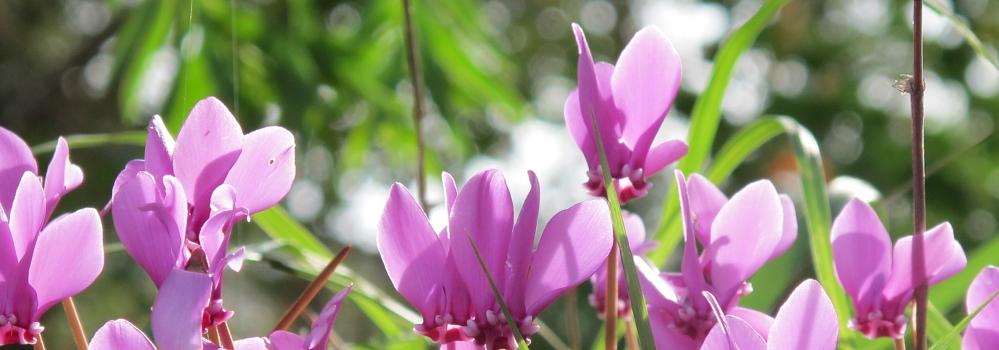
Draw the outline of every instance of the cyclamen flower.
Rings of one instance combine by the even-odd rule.
[[[780,308],[766,339],[744,320],[736,316],[725,315],[723,321],[716,324],[705,339],[702,350],[749,350],[762,349],[778,350],[793,349],[832,350],[836,348],[839,327],[836,313],[832,303],[828,296],[817,281],[810,279],[799,284]],[[720,315],[722,310],[715,310]]]
[[[644,181],[687,153],[688,145],[680,140],[671,140],[652,147],[653,142],[676,95],[681,80],[681,66],[679,57],[669,40],[658,28],[650,26],[638,31],[622,52],[616,66],[603,62],[594,62],[582,30],[577,24],[572,24],[580,54],[578,64],[578,87],[569,96],[565,105],[564,115],[567,128],[586,158],[589,170],[587,174],[589,179],[584,185],[592,196],[606,196],[597,144],[594,142],[593,119],[596,120],[612,177],[621,203],[645,196],[652,184]]]
[[[646,241],[646,233],[644,223],[639,215],[622,210],[623,219],[630,248],[636,258],[658,247],[658,241]],[[589,304],[597,309],[597,314],[600,319],[605,319],[606,307],[605,303],[607,280],[607,269],[601,267],[590,279],[593,284],[593,291],[589,297]],[[626,279],[620,259],[617,266],[618,272],[618,298],[616,307],[618,319],[631,319],[631,312],[630,294],[627,289]],[[606,258],[603,265],[606,266]]]
[[[195,349],[218,350],[223,348],[203,338],[200,323],[204,309],[209,305],[213,282],[209,275],[177,269],[170,272],[164,282],[154,304],[152,315],[152,330],[160,350],[191,350]],[[306,338],[284,331],[275,331],[265,338],[257,337],[238,340],[233,343],[235,350],[321,350],[326,348],[330,332],[338,312],[352,286],[348,286],[337,294],[329,301],[312,326],[312,330]],[[108,322],[97,331],[89,347],[95,350],[156,350],[157,348],[142,331],[126,320],[121,319]]]
[[[556,214],[546,226],[536,249],[532,249],[537,226],[540,197],[537,178],[532,172],[528,173],[532,186],[515,225],[512,199],[502,174],[497,170],[487,170],[474,175],[459,192],[449,174],[444,174],[446,207],[449,213],[449,227],[438,233],[434,231],[425,215],[406,188],[397,183],[392,187],[380,225],[377,239],[379,251],[393,285],[423,315],[423,324],[416,325],[414,330],[449,348],[472,348],[507,349],[516,348],[515,341],[470,242],[474,241],[489,272],[521,333],[526,337],[540,330],[534,321],[540,312],[567,290],[579,284],[594,273],[610,250],[612,242],[610,214],[606,202],[599,200],[582,202]]]
[[[945,222],[927,231],[923,237],[925,245],[924,275],[913,281],[912,250],[912,236],[903,237],[896,242],[893,253],[889,235],[874,211],[868,204],[858,199],[852,199],[842,210],[833,223],[831,235],[834,264],[838,280],[853,300],[856,316],[850,320],[849,327],[862,333],[869,338],[886,337],[901,339],[904,335],[908,319],[904,313],[913,296],[914,288],[924,282],[933,285],[957,273],[966,266],[966,256],[960,244],[954,239],[952,227]]]
[[[295,176],[295,147],[293,135],[282,127],[267,127],[244,135],[237,121],[220,101],[212,97],[198,102],[183,125],[175,143],[158,115],[150,123],[144,159],[132,160],[119,175],[114,184],[112,210],[115,228],[126,250],[146,271],[156,286],[161,287],[171,270],[185,268],[199,270],[212,276],[211,302],[205,312],[204,327],[216,326],[232,316],[222,305],[222,270],[226,266],[238,271],[242,261],[242,248],[234,254],[228,254],[228,243],[232,227],[236,222],[276,204],[287,194]]]
[[[995,344],[999,344],[999,302],[993,300],[978,313],[970,322],[963,337],[962,350],[980,350],[991,349]],[[974,279],[968,289],[966,300],[966,310],[969,315],[983,304],[990,297],[999,290],[999,268],[990,265],[985,267]]]
[[[685,237],[684,253],[681,265],[681,274],[665,273],[658,277],[647,269],[642,274],[643,290],[648,301],[650,321],[658,345],[681,349],[697,349],[717,321],[704,291],[716,296],[722,310],[726,315],[736,315],[750,323],[765,337],[773,320],[769,316],[754,310],[737,307],[739,299],[752,291],[751,285],[745,282],[764,264],[784,253],[796,239],[797,225],[792,202],[788,197],[780,195],[769,181],[761,180],[750,184],[738,192],[729,200],[707,180],[695,173],[687,183],[682,173],[676,171]],[[696,243],[697,239],[703,244],[703,254],[698,258]]]
[[[102,271],[104,262],[102,225],[97,210],[86,208],[61,216],[45,225],[61,196],[80,185],[83,179],[82,170],[68,160],[68,144],[61,137],[46,174],[44,186],[37,172],[37,165],[26,143],[10,131],[0,128],[0,345],[15,344],[35,344],[37,335],[45,328],[38,321],[48,309],[63,299],[75,295],[90,285]]]

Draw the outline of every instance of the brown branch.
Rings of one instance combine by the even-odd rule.
[[[348,245],[341,250],[316,278],[296,300],[276,325],[273,331],[286,330],[324,286],[335,270],[337,266],[343,262],[350,250],[352,246]]]
[[[423,80],[418,43],[417,45],[413,26],[411,0],[403,0],[403,4],[405,25],[405,41],[408,67],[412,86],[413,96],[413,112],[414,128],[417,146],[417,172],[418,196],[419,202],[424,211],[429,211],[426,199],[425,148],[422,133],[422,120],[425,113],[423,87]]]
[[[913,74],[908,80],[912,120],[913,211],[914,235],[912,251],[913,281],[922,280],[915,290],[914,295],[916,304],[915,313],[915,350],[926,350],[927,311],[928,295],[928,285],[925,279],[925,251],[923,235],[926,229],[925,196],[924,124],[923,101],[925,86],[923,75],[922,20],[922,0],[915,0],[913,7]]]
[[[79,350],[88,350],[88,342],[85,333],[72,297],[70,297],[63,300],[62,304],[66,312],[67,318],[70,324],[76,345]]]
[[[619,247],[615,239],[607,259],[607,263],[606,267],[607,271],[606,293],[605,298],[604,312],[606,321],[605,326],[605,350],[616,350],[618,341],[616,328],[617,324],[618,277],[618,270],[617,268],[619,256]]]

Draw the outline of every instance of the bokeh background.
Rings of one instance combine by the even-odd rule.
[[[175,135],[193,105],[202,98],[216,95],[233,111],[247,132],[270,124],[290,128],[297,140],[298,178],[282,207],[332,249],[354,244],[347,266],[393,295],[373,241],[389,186],[398,181],[415,190],[416,153],[411,90],[404,47],[402,1],[215,0],[9,0],[0,2],[0,125],[22,136],[31,145],[41,145],[63,135],[141,132],[153,115],[160,114]],[[577,51],[569,23],[581,23],[596,59],[613,62],[632,35],[643,26],[656,25],[669,36],[684,62],[681,89],[658,138],[685,138],[694,101],[707,85],[719,43],[757,11],[763,0],[694,1],[690,0],[437,0],[415,2],[414,17],[426,86],[427,115],[421,127],[427,144],[428,199],[433,204],[441,203],[440,171],[448,171],[461,181],[482,168],[503,169],[517,203],[527,194],[526,170],[535,170],[542,182],[542,220],[584,198],[585,163],[563,126],[562,107],[575,82]],[[782,9],[738,62],[725,96],[716,148],[742,126],[764,115],[779,114],[793,117],[817,136],[829,181],[834,179],[834,216],[845,194],[875,199],[893,237],[911,234],[909,100],[889,85],[902,73],[911,73],[911,2],[892,0],[793,0]],[[928,224],[950,221],[967,251],[995,237],[999,207],[999,141],[994,137],[999,113],[999,72],[946,19],[927,9],[925,23]],[[237,311],[231,326],[237,337],[264,336],[307,282],[288,273],[266,235],[252,223],[237,227],[235,241],[255,252],[242,273],[227,275],[226,306]],[[76,300],[89,335],[109,319],[126,318],[147,330],[155,287],[119,245],[109,216],[104,219],[108,252],[104,275]],[[71,150],[72,160],[84,168],[87,181],[62,201],[56,214],[84,206],[104,207],[114,178],[127,161],[143,156],[133,136],[119,143]],[[751,180],[771,178],[781,191],[800,197],[793,156],[782,137],[757,150],[721,187],[730,194]],[[986,0],[938,0],[968,23],[994,58],[999,37],[999,2]],[[417,339],[411,334],[386,337],[359,309],[349,304],[334,328],[344,347],[385,348],[397,340]],[[631,202],[626,208],[642,215],[650,232],[656,228],[670,178],[660,174],[651,196]],[[801,244],[759,275],[790,274],[799,280],[811,274],[806,245]],[[45,316],[49,349],[71,349],[72,339],[60,306]],[[790,290],[760,288],[744,302],[771,313]],[[579,289],[579,309],[584,343],[589,343],[600,323],[585,302],[588,286]],[[567,339],[562,302],[541,317],[561,339]],[[442,227],[446,216],[438,206],[429,212],[435,227]],[[312,304],[316,312],[332,294],[328,290]],[[41,149],[37,154],[43,168],[52,154]],[[544,348],[548,342],[535,336],[536,347]]]

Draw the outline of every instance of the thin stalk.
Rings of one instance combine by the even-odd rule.
[[[420,205],[425,211],[429,209],[425,198],[426,186],[425,163],[425,147],[422,136],[422,120],[425,113],[423,87],[423,79],[419,52],[419,48],[415,40],[415,35],[413,27],[411,0],[403,0],[405,29],[405,41],[408,67],[410,74],[410,79],[412,84],[413,98],[413,112],[414,128],[417,146],[417,171],[418,197]]]
[[[640,348],[639,346],[634,322],[626,321],[625,326],[626,333],[625,333],[627,349],[630,350],[639,350]]]
[[[227,322],[223,322],[216,327],[218,331],[219,336],[220,344],[224,349],[235,349],[233,338],[229,329],[227,325]]]
[[[577,308],[578,302],[578,288],[574,287],[567,292],[565,301],[566,303],[566,325],[569,337],[570,346],[572,350],[580,350],[582,346],[578,318],[579,317]]]
[[[925,276],[924,235],[926,229],[925,194],[924,126],[923,99],[925,87],[923,76],[922,19],[923,0],[915,0],[913,7],[913,74],[908,80],[912,120],[913,196],[913,209],[914,237],[912,250],[913,280],[923,281],[915,288],[914,295],[916,303],[915,350],[926,350],[927,345],[926,334],[927,324],[928,282],[920,276]]]
[[[207,336],[210,341],[215,344],[220,344],[220,338],[218,330],[216,327],[209,327]]]
[[[42,337],[40,333],[35,336],[36,337],[36,341],[34,345],[33,344],[34,350],[45,350],[46,348]]]
[[[895,350],[905,350],[906,348],[904,338],[899,338],[901,339],[895,339],[894,342],[894,346]]]
[[[350,250],[352,246],[348,245],[342,249],[307,288],[302,293],[293,304],[286,312],[275,327],[273,331],[286,330],[324,286],[335,270],[337,266],[343,262]]]
[[[613,350],[617,349],[617,342],[618,342],[616,326],[617,326],[617,314],[618,284],[617,267],[619,254],[617,242],[615,239],[607,259],[607,274],[606,291],[604,304],[605,324],[605,332],[607,336],[605,339],[605,349],[609,350]]]
[[[88,350],[88,342],[74,302],[71,296],[62,301],[62,304],[66,312],[67,317],[70,324],[76,345],[79,350]]]

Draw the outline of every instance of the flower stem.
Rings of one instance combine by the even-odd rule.
[[[221,344],[220,339],[219,332],[217,328],[218,327],[209,327],[207,336],[209,340],[213,343],[217,345]]]
[[[233,338],[229,329],[226,322],[223,322],[216,327],[218,331],[219,336],[220,344],[224,349],[235,349],[234,344]]]
[[[926,328],[928,293],[928,283],[925,279],[924,233],[926,229],[925,194],[924,125],[923,100],[925,85],[923,77],[922,18],[923,0],[915,0],[913,7],[913,75],[908,78],[907,90],[910,96],[912,123],[913,191],[913,209],[914,237],[912,250],[913,281],[921,281],[914,291],[914,296],[916,303],[915,328],[915,350],[925,350],[927,345],[926,338]]]
[[[419,48],[415,40],[412,17],[412,6],[410,0],[403,0],[403,4],[405,27],[405,41],[408,67],[412,86],[413,96],[413,112],[414,128],[417,146],[417,171],[418,197],[420,205],[425,211],[429,209],[426,200],[425,148],[422,136],[422,120],[425,111],[423,93],[423,79],[420,61]]]
[[[609,350],[613,350],[617,349],[617,341],[618,341],[616,328],[617,324],[618,277],[617,272],[618,259],[619,255],[617,242],[615,239],[608,256],[606,265],[607,273],[606,291],[604,304],[605,324],[605,331],[606,335],[605,342],[605,349]]]
[[[575,287],[570,289],[566,295],[566,316],[565,320],[568,333],[570,346],[572,350],[581,350],[581,337],[578,319],[579,316],[577,307],[578,303],[578,288]]]
[[[906,348],[904,338],[894,339],[894,346],[895,350],[905,350]]]
[[[45,350],[46,348],[43,340],[41,334],[37,334],[36,336],[35,334],[36,341],[34,345],[33,344],[34,350]]]
[[[291,324],[302,312],[309,303],[318,293],[332,275],[336,268],[346,257],[352,246],[348,245],[341,250],[334,258],[296,300],[293,304],[286,312],[275,327],[273,331],[286,330]]]
[[[73,333],[74,339],[79,350],[88,350],[88,342],[85,333],[72,297],[68,297],[61,302],[64,308]]]
[[[639,350],[640,348],[639,346],[634,322],[630,321],[625,322],[626,331],[625,335],[626,339],[626,343],[628,350]]]

